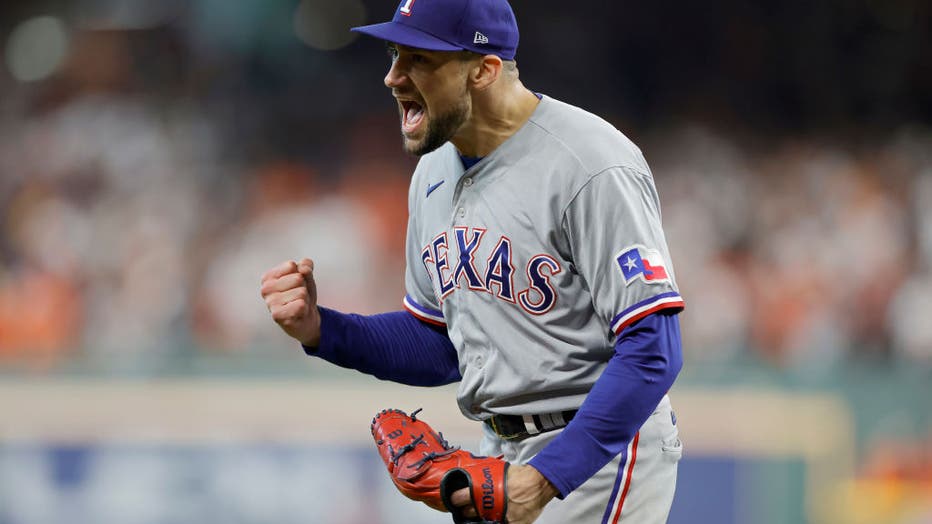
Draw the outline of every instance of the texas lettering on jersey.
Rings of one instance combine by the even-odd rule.
[[[452,235],[445,231],[436,236],[430,243],[421,249],[421,259],[434,285],[436,294],[441,302],[453,292],[464,289],[476,292],[486,292],[504,301],[518,305],[530,314],[539,315],[550,311],[557,299],[557,295],[550,281],[550,277],[561,272],[562,268],[556,258],[547,254],[535,254],[524,265],[525,280],[520,281],[521,288],[517,289],[515,284],[516,262],[513,257],[512,242],[507,236],[500,235],[495,239],[487,233],[486,229],[460,226],[453,229]],[[483,252],[494,243],[484,264],[476,261],[477,252]]]

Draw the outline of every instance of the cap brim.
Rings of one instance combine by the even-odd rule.
[[[350,28],[351,31],[361,33],[390,42],[414,48],[437,51],[456,51],[463,50],[463,48],[449,43],[421,30],[392,21],[388,22]]]

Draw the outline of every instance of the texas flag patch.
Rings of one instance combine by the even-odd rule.
[[[658,250],[648,248],[642,245],[635,245],[623,249],[616,259],[622,273],[626,286],[637,279],[649,284],[669,282],[670,278],[664,264],[663,258]]]

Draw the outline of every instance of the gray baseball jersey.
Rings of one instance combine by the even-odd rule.
[[[577,409],[611,358],[616,334],[635,320],[661,309],[682,307],[661,225],[659,201],[649,168],[639,149],[609,123],[583,110],[544,96],[528,122],[493,152],[466,171],[454,146],[449,143],[420,159],[410,186],[405,307],[424,321],[445,324],[458,353],[462,378],[458,394],[459,407],[468,418],[481,419],[492,413],[521,414]]]

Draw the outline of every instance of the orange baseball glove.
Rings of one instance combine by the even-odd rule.
[[[507,500],[505,485],[508,463],[498,458],[474,456],[470,453],[449,445],[440,432],[436,432],[424,421],[416,418],[418,410],[409,415],[400,410],[388,409],[378,413],[372,420],[371,431],[379,453],[396,487],[410,499],[420,501],[437,510],[452,512],[454,523],[481,522],[492,524],[506,524]],[[469,489],[480,520],[467,520],[460,509],[451,504],[451,493],[463,488]]]

